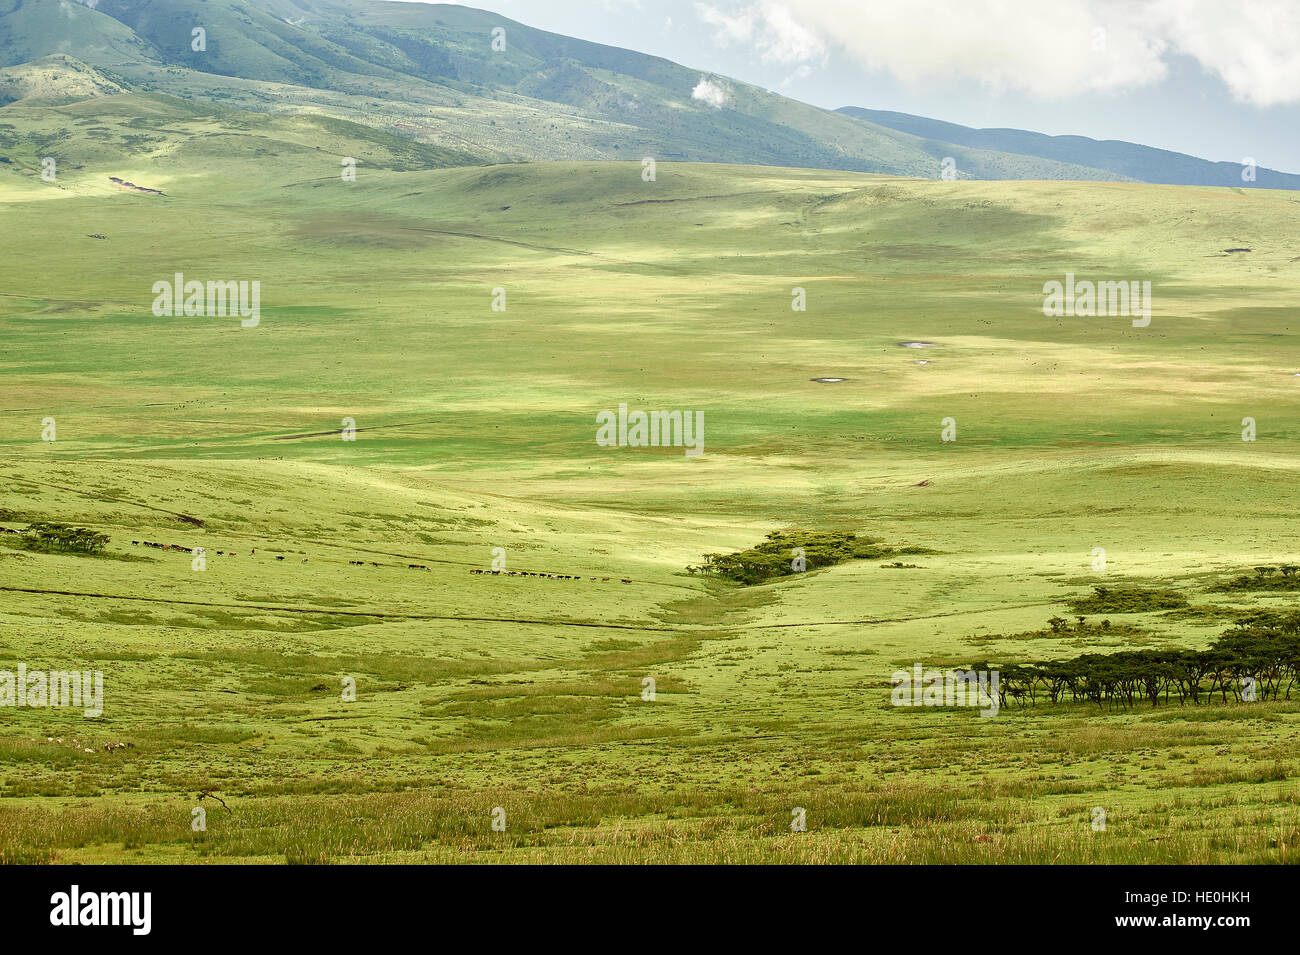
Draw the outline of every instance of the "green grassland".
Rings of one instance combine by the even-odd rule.
[[[943,182],[844,172],[662,162],[648,183],[638,161],[473,166],[311,117],[246,118],[132,93],[51,108],[19,103],[0,111],[7,162],[0,171],[0,527],[58,520],[111,535],[104,557],[32,552],[0,533],[0,667],[102,669],[105,713],[0,708],[0,860],[72,862],[1296,862],[1300,824],[1300,701],[1106,710],[1075,704],[975,711],[891,707],[889,677],[898,668],[1057,658],[1121,648],[1208,645],[1245,607],[1293,608],[1292,593],[1212,589],[1255,565],[1296,561],[1293,491],[1300,468],[1300,247],[1295,193],[1083,182]],[[790,527],[928,550],[894,562],[860,558],[747,587],[686,572],[706,554],[742,551]],[[1082,278],[1151,280],[1156,300],[1149,328],[1122,318],[1044,318],[1042,284],[1069,271]],[[596,413],[618,408],[703,410],[705,451],[596,446]],[[261,281],[261,321],[152,315],[152,284],[186,278]],[[1203,612],[1124,613],[1115,632],[1044,630],[1097,585],[1173,588]],[[53,141],[68,158],[54,183],[40,181],[40,157]],[[580,579],[483,575],[500,546],[510,568]],[[187,553],[132,546],[137,539],[207,548],[205,571]],[[360,158],[356,183],[341,180],[339,159]],[[807,809],[807,832],[790,831],[793,808]],[[1242,441],[1242,418],[1257,419],[1258,441]],[[207,808],[207,831],[190,829],[195,806]],[[807,312],[791,311],[793,288],[806,289]],[[57,441],[42,441],[43,418],[57,419]],[[109,176],[165,193],[120,189]]]

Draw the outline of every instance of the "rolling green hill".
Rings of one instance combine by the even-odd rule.
[[[126,93],[125,89],[101,71],[66,55],[54,55],[15,66],[0,68],[0,106],[16,103],[26,106],[62,105],[90,98]]]
[[[319,114],[274,115],[229,109],[158,94],[100,92],[95,96],[56,107],[30,106],[31,98],[19,100],[0,111],[0,164],[21,182],[46,186],[39,177],[43,157],[56,156],[59,173],[55,188],[101,193],[112,188],[108,176],[130,179],[122,170],[148,168],[153,173],[149,188],[171,180],[171,175],[228,177],[237,170],[250,179],[263,175],[268,166],[298,170],[303,177],[340,175],[342,158],[354,158],[360,168],[429,169],[477,163],[471,154],[420,143],[367,126]],[[81,82],[93,82],[94,72],[72,61],[63,74],[42,69],[37,76],[51,75]],[[0,73],[0,92],[4,89],[11,69]]]

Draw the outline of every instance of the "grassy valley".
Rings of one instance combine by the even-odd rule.
[[[647,183],[639,161],[464,165],[466,157],[321,116],[258,116],[152,94],[100,92],[94,99],[2,108],[0,327],[0,526],[20,531],[49,520],[109,536],[103,554],[34,549],[0,532],[0,642],[6,661],[104,672],[103,716],[62,708],[0,708],[0,858],[6,861],[279,862],[481,861],[1294,862],[1297,830],[1297,700],[1104,707],[1068,699],[1007,706],[992,720],[970,709],[891,706],[891,674],[900,669],[1071,659],[1087,653],[1208,647],[1244,613],[1295,610],[1290,590],[1224,584],[1294,560],[1300,354],[1291,343],[1298,280],[1294,193],[1117,183],[940,181],[839,171],[665,162]],[[1154,278],[1153,322],[1043,316],[1043,283],[1066,273]],[[703,452],[597,445],[597,414],[619,408],[703,411]],[[260,322],[153,314],[154,284],[186,278],[260,281]],[[772,541],[835,551],[851,534],[858,552],[746,584],[687,568]],[[57,181],[41,181],[40,160],[58,142]],[[355,182],[339,174],[346,156],[359,159]]]

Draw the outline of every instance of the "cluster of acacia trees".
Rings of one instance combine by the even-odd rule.
[[[1210,589],[1218,592],[1300,590],[1300,566],[1285,564],[1278,566],[1256,566],[1254,576],[1246,573]]]
[[[28,527],[20,539],[23,546],[28,549],[49,552],[65,552],[91,554],[101,553],[109,542],[110,537],[87,528],[75,527],[53,522],[35,522]]]
[[[733,554],[707,554],[701,566],[688,566],[687,571],[692,574],[722,577],[744,585],[750,585],[808,570],[828,567],[854,559],[879,559],[896,555],[928,554],[933,551],[919,547],[895,547],[883,544],[879,540],[845,532],[816,532],[800,530],[767,533],[765,540],[754,547]]]
[[[1300,678],[1300,612],[1257,611],[1247,614],[1205,650],[1167,649],[1125,651],[1109,654],[1088,653],[1071,659],[1011,665],[979,664],[976,669],[998,670],[1001,704],[1009,702],[1035,704],[1041,696],[1053,703],[1065,701],[1092,702],[1107,708],[1129,708],[1144,700],[1153,706],[1176,699],[1180,704],[1235,700],[1260,701],[1290,697],[1292,687]]]

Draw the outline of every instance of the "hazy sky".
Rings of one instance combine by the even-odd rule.
[[[999,126],[1131,141],[1234,163],[1250,157],[1262,166],[1300,174],[1300,0],[476,0],[465,5],[490,10],[538,28],[665,57],[689,67],[743,80],[822,107],[858,106],[902,111],[977,127]]]

